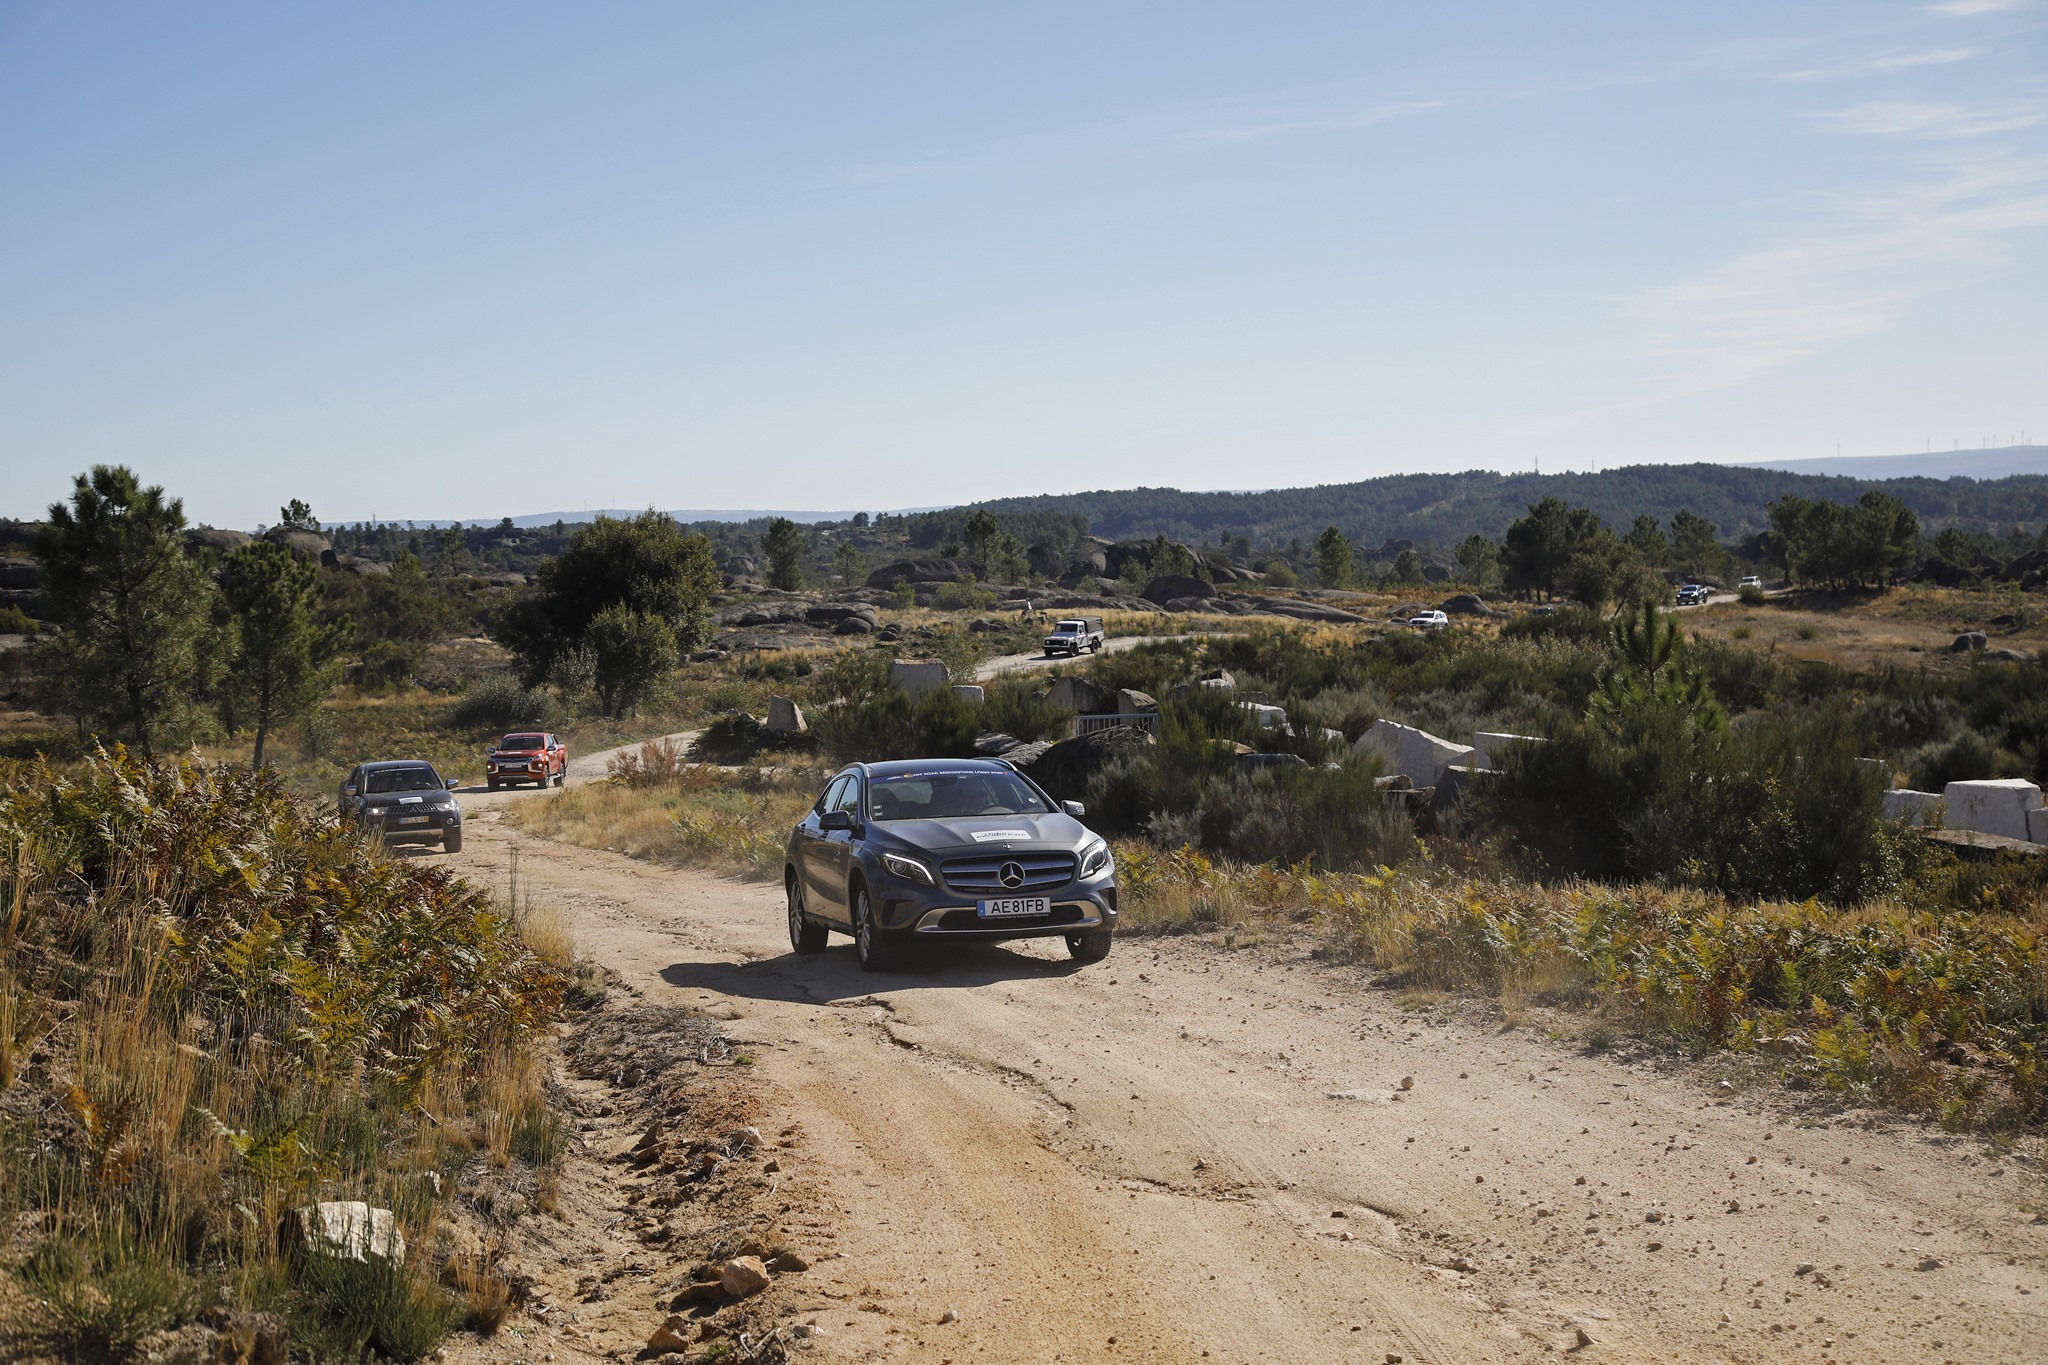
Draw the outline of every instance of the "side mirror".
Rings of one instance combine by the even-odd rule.
[[[456,790],[460,779],[450,778],[445,780],[445,787],[449,790]]]
[[[1084,803],[1077,801],[1062,801],[1061,808],[1064,812],[1073,818],[1080,819],[1085,817],[1086,811]]]
[[[342,792],[346,795],[352,797],[358,795],[358,788],[352,784],[345,784],[342,788]]]
[[[853,829],[854,821],[852,813],[843,809],[835,809],[822,814],[819,827],[826,832],[849,832]]]

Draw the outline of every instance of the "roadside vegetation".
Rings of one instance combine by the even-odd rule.
[[[556,1017],[571,977],[566,937],[542,915],[523,925],[481,893],[429,865],[387,859],[286,793],[272,772],[159,760],[116,750],[65,768],[16,763],[0,768],[0,1212],[23,1233],[5,1253],[4,1317],[11,1355],[114,1359],[203,1312],[279,1314],[295,1354],[318,1360],[416,1359],[465,1319],[488,1325],[507,1288],[488,1260],[452,1263],[437,1251],[437,1230],[468,1200],[509,1181],[546,1194],[563,1133],[541,1090],[533,1048]],[[336,1199],[388,1210],[413,1254],[352,1257],[288,1231],[294,1210]]]

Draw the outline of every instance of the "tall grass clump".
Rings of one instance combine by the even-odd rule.
[[[490,1078],[548,1027],[561,1001],[565,972],[536,955],[489,899],[441,870],[384,858],[286,793],[270,771],[142,761],[121,752],[96,755],[71,774],[38,763],[0,767],[0,1145],[0,1215],[32,1215],[39,1232],[9,1266],[28,1305],[9,1328],[39,1349],[74,1358],[122,1356],[150,1333],[207,1307],[279,1309],[307,1353],[417,1357],[446,1323],[428,1257],[380,1269],[327,1266],[325,1257],[283,1258],[278,1233],[287,1211],[323,1199],[360,1199],[394,1211],[409,1240],[426,1230],[440,1198],[428,1173],[456,1174],[465,1160],[470,1115],[504,1087]],[[379,1295],[326,1279],[374,1273],[392,1280]]]

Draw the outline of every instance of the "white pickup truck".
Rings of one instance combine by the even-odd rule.
[[[1043,643],[1044,653],[1048,658],[1064,654],[1077,655],[1083,652],[1100,652],[1104,638],[1102,620],[1097,617],[1079,617],[1058,620],[1052,633],[1045,637]]]

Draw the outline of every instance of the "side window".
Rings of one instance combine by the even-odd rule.
[[[845,785],[828,809],[840,809],[851,813],[858,822],[860,814],[860,781],[858,776],[849,774],[844,780]]]
[[[844,793],[844,789],[852,782],[851,775],[843,775],[833,781],[819,799],[815,809],[821,814],[836,808]]]

